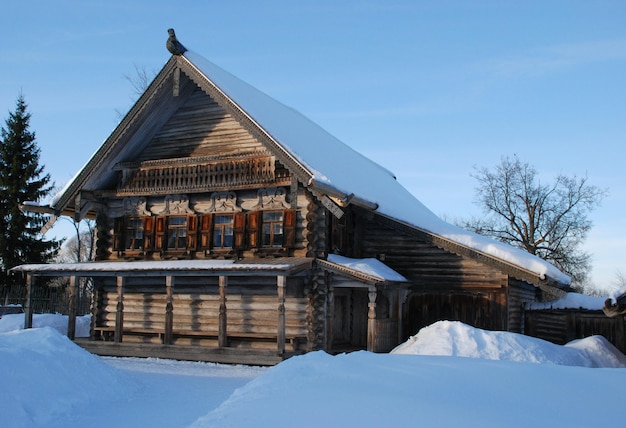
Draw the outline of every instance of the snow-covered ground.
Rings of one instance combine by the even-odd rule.
[[[288,360],[272,368],[247,367],[150,359],[96,357],[76,346],[62,334],[67,318],[57,315],[35,316],[34,323],[38,328],[22,331],[23,315],[6,315],[0,321],[0,426],[5,427],[265,427],[379,427],[402,426],[445,427],[570,427],[618,426],[622,422],[619,416],[626,377],[626,358],[601,337],[592,337],[562,346],[511,333],[482,331],[457,322],[442,321],[427,327],[389,354],[361,352],[331,356],[323,352],[315,352]]]

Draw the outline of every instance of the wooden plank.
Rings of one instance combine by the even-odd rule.
[[[32,274],[27,274],[26,277],[27,292],[25,302],[25,319],[24,328],[27,329],[32,328],[33,324],[33,306],[32,302],[33,296],[33,288],[35,285],[35,278]]]
[[[227,308],[226,304],[227,300],[226,295],[226,290],[228,283],[228,277],[224,276],[220,276],[218,282],[219,280],[219,296],[220,302],[219,309],[218,332],[218,344],[220,347],[224,347],[228,346],[227,331]]]
[[[124,298],[124,286],[126,277],[122,276],[117,276],[117,299],[116,314],[115,327],[114,342],[119,343],[123,341],[124,306],[123,300]]]
[[[165,330],[163,339],[165,344],[167,345],[171,344],[172,340],[173,318],[173,310],[172,289],[175,280],[173,276],[166,276],[166,296],[165,319]]]
[[[283,275],[279,275],[277,278],[278,309],[277,332],[277,349],[278,355],[283,355],[285,351],[285,291],[286,277]]]
[[[76,311],[78,284],[78,278],[75,276],[71,276],[69,279],[69,292],[68,319],[67,334],[68,338],[72,340],[75,338],[76,326]]]

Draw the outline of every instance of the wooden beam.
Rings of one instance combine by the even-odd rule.
[[[218,280],[219,288],[219,297],[220,301],[219,312],[218,339],[218,347],[228,347],[227,326],[227,322],[226,289],[228,281],[228,276],[219,276]]]
[[[67,335],[69,339],[74,340],[76,332],[76,310],[78,294],[78,286],[79,278],[76,276],[71,276],[69,279],[69,299],[68,318]]]
[[[165,321],[163,342],[166,346],[172,344],[173,334],[173,299],[172,288],[174,285],[174,277],[170,275],[165,277],[166,293]]]
[[[375,352],[376,334],[376,302],[377,292],[375,287],[370,287],[368,293],[369,299],[368,308],[369,306],[368,315],[368,320],[367,343],[367,350],[371,352]]]
[[[116,316],[114,338],[114,342],[119,343],[123,341],[123,312],[124,306],[123,302],[124,296],[124,286],[126,281],[126,277],[122,276],[117,276],[117,299]]]
[[[180,93],[180,69],[181,68],[177,67],[174,69],[173,76],[173,95],[174,97],[178,97]]]
[[[27,292],[25,302],[25,319],[24,328],[27,329],[32,328],[33,324],[33,314],[32,299],[35,277],[30,274],[26,274],[26,280]]]
[[[277,278],[278,309],[277,343],[277,352],[279,356],[283,355],[285,351],[285,337],[286,333],[285,312],[285,294],[286,276],[280,274]]]
[[[325,321],[325,346],[324,350],[328,352],[331,351],[334,332],[333,325],[334,327],[335,307],[335,294],[333,285],[328,285],[327,292],[326,302],[327,302],[326,308]],[[325,273],[326,275],[329,278],[333,275],[327,272]],[[327,280],[327,284],[331,282],[330,280]]]

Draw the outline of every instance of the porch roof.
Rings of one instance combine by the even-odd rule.
[[[9,270],[37,276],[85,276],[89,277],[104,276],[196,276],[200,275],[223,276],[266,276],[291,275],[309,269],[312,265],[313,258],[293,258],[284,257],[280,258],[249,259],[245,260],[180,260],[91,262],[79,263],[47,264],[26,264],[15,267]]]
[[[329,255],[328,260],[317,259],[316,262],[319,267],[324,270],[346,276],[366,284],[375,285],[409,283],[406,278],[378,260],[370,258],[366,259],[355,259],[334,255]]]

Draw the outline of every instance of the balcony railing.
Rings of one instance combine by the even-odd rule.
[[[222,189],[233,189],[245,187],[252,185],[263,185],[275,182],[277,178],[275,172],[275,160],[273,156],[242,157],[223,159],[206,159],[201,158],[148,161],[137,164],[119,164],[116,169],[121,171],[117,194],[151,194],[185,192],[199,192]]]

